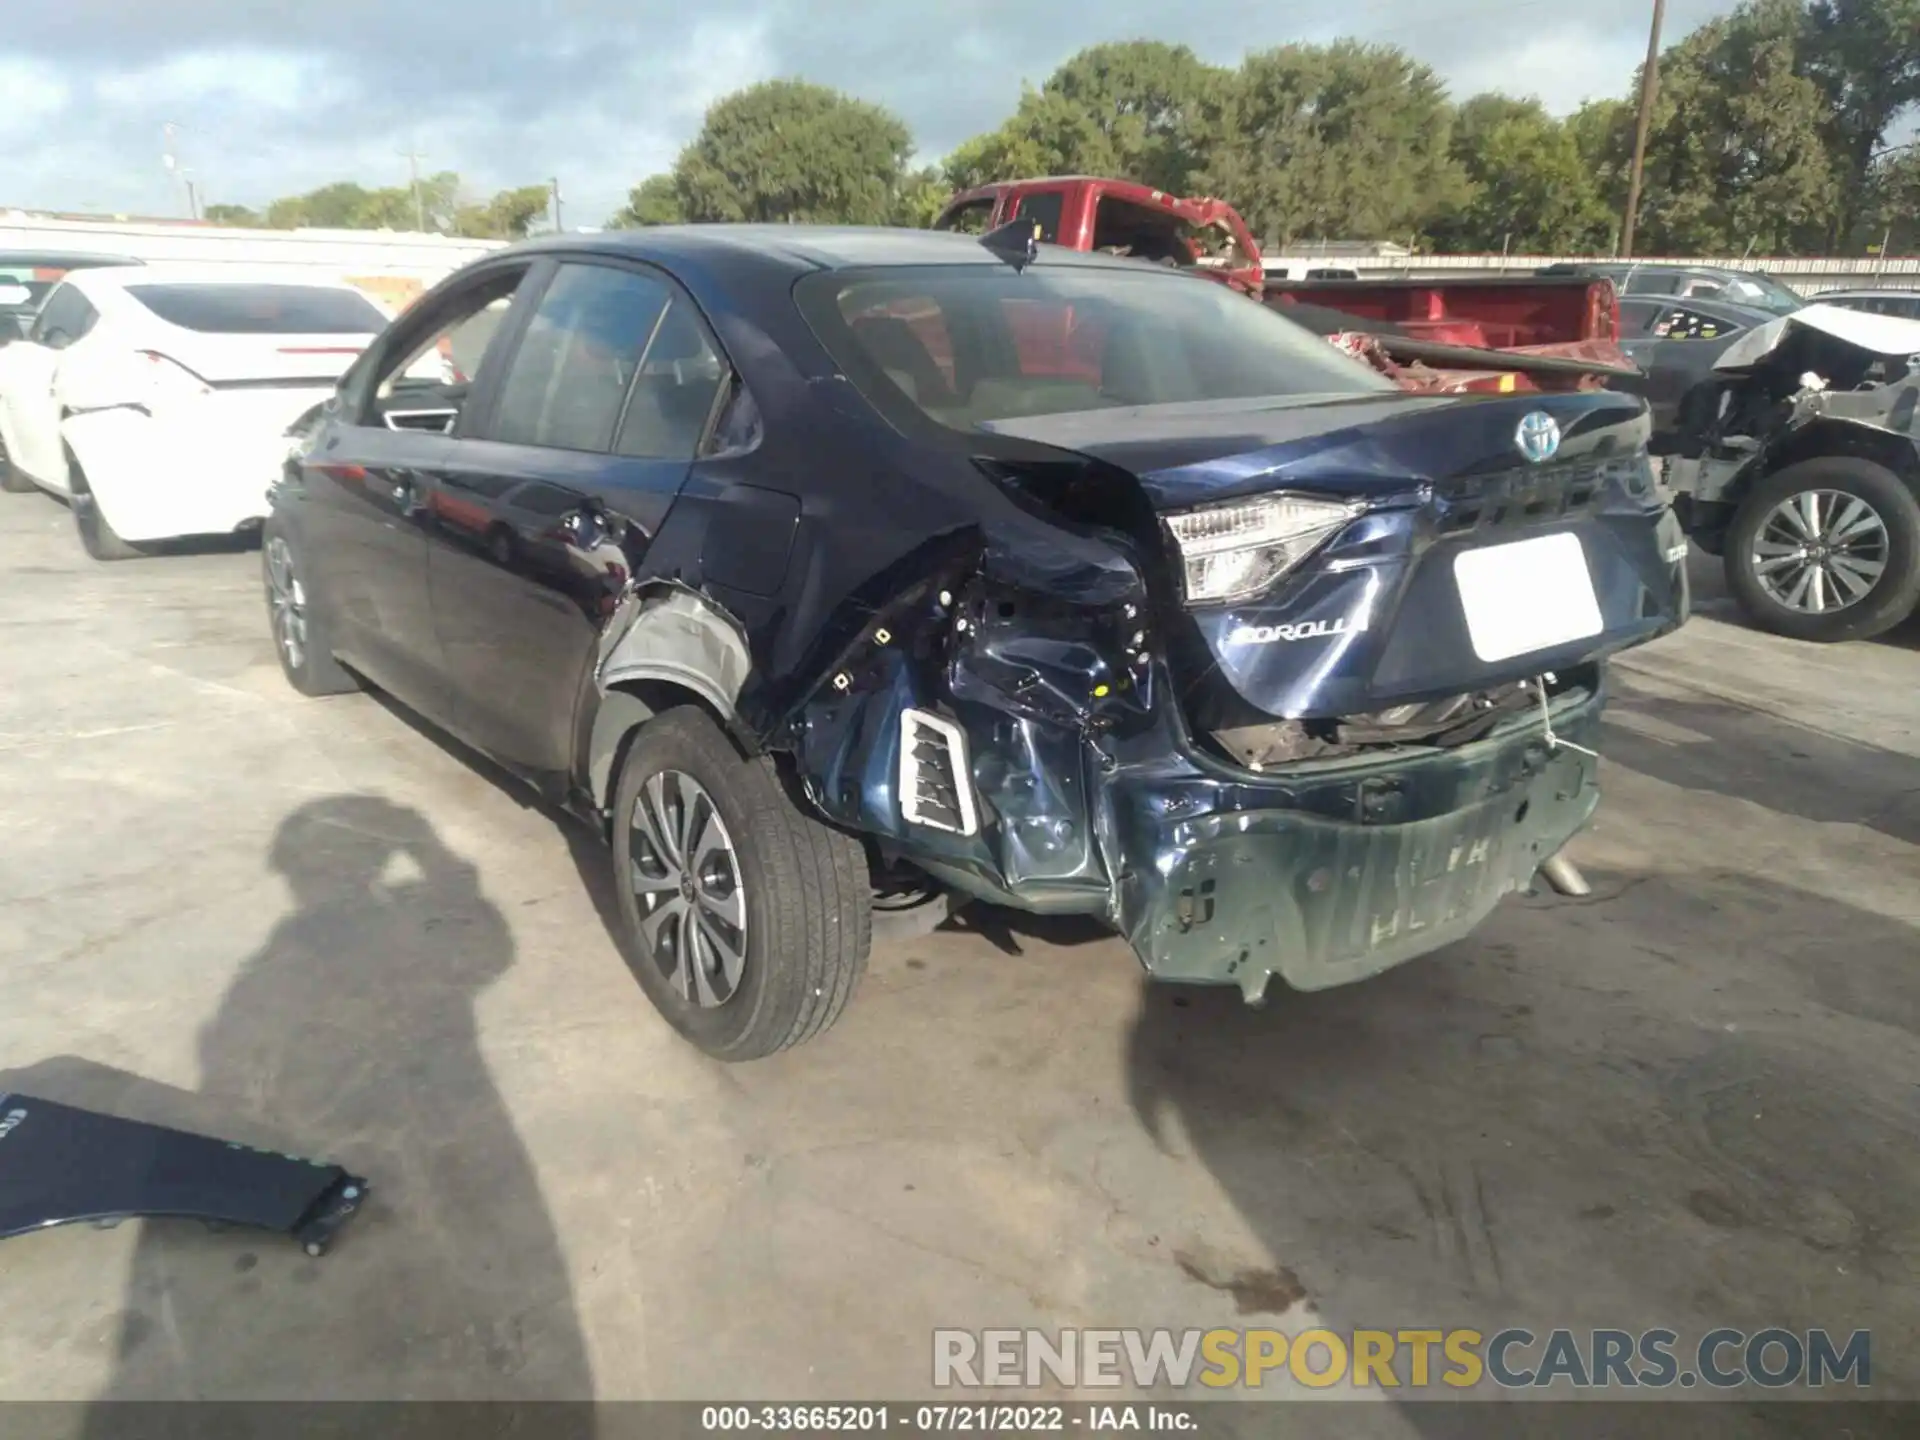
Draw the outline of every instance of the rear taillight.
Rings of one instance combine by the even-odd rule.
[[[160,353],[146,350],[136,350],[135,355],[140,364],[141,372],[153,398],[158,401],[187,399],[212,394],[212,387],[182,364]]]

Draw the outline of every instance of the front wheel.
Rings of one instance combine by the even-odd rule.
[[[304,559],[298,544],[278,520],[269,518],[262,530],[262,568],[270,625],[279,663],[289,683],[304,696],[319,697],[349,692],[359,687],[356,678],[333,657],[324,616],[317,612],[307,580]]]
[[[743,758],[704,711],[685,706],[655,717],[641,728],[622,767],[614,809],[613,859],[629,963],[652,1002],[679,1033],[714,1058],[735,1062],[760,1058],[810,1039],[832,1025],[844,1009],[866,964],[871,939],[867,861],[859,843],[802,812],[789,797],[770,758]]]
[[[1834,455],[1795,464],[1761,480],[1742,501],[1724,540],[1724,561],[1729,587],[1745,611],[1763,628],[1796,639],[1824,643],[1870,638],[1896,626],[1920,605],[1920,502],[1898,475],[1870,461]]]

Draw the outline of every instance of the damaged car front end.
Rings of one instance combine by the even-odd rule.
[[[1725,562],[1729,588],[1752,619],[1774,632],[1817,643],[1869,638],[1897,626],[1920,605],[1920,322],[1814,304],[1744,334],[1716,361],[1714,377],[1692,389],[1680,403],[1678,453],[1666,460],[1665,478],[1689,537]]]

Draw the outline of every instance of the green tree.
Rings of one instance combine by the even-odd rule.
[[[1329,46],[1292,45],[1248,55],[1219,108],[1211,160],[1196,178],[1212,194],[1229,197],[1259,235],[1287,244],[1309,238],[1404,239],[1464,203],[1469,189],[1464,171],[1450,151],[1451,107],[1437,74],[1396,47],[1341,40]]]
[[[1519,100],[1492,93],[1472,97],[1459,108],[1453,124],[1452,153],[1465,172],[1469,188],[1464,205],[1432,223],[1431,233],[1439,249],[1463,252],[1510,250],[1519,254],[1587,253],[1609,244],[1612,218],[1572,127],[1551,118],[1537,99]]]
[[[953,190],[965,190],[990,182],[1062,174],[1119,175],[1120,164],[1098,119],[1082,105],[1059,94],[1024,89],[1016,113],[996,129],[964,142],[947,157],[944,168]]]
[[[216,203],[205,206],[202,217],[211,224],[238,227],[254,227],[260,225],[262,217],[249,207],[237,204]]]
[[[1911,146],[1883,156],[1869,172],[1861,218],[1867,245],[1885,245],[1885,254],[1900,255],[1920,252],[1920,146]]]
[[[469,238],[502,239],[512,240],[526,237],[536,222],[546,216],[552,193],[547,185],[529,185],[501,190],[484,203],[462,204],[456,210],[453,218],[452,233]]]
[[[1862,240],[1856,233],[1872,198],[1875,159],[1901,112],[1920,101],[1920,0],[1814,0],[1805,16],[1805,71],[1819,87],[1826,105],[1824,129],[1837,180],[1838,200],[1828,238],[1835,248]]]
[[[1825,136],[1826,108],[1821,90],[1797,65],[1804,16],[1796,0],[1756,0],[1700,27],[1662,56],[1660,92],[1649,132],[1637,250],[1647,254],[1784,253],[1823,246],[1839,191]]]
[[[990,182],[1058,174],[1090,174],[1129,179],[1174,193],[1186,193],[1205,160],[1207,140],[1232,73],[1202,63],[1189,48],[1144,39],[1093,46],[1077,53],[1060,66],[1038,90],[1025,86],[1014,114],[994,130],[968,140],[948,156],[944,166],[952,188],[962,190]]]
[[[893,223],[910,228],[928,228],[943,208],[952,193],[941,168],[929,166],[905,175],[898,192]]]
[[[1116,175],[1174,193],[1186,193],[1206,159],[1207,141],[1233,72],[1203,63],[1190,48],[1146,39],[1096,45],[1071,56],[1045,83],[1041,93],[1081,108],[1104,136]]]
[[[688,220],[886,224],[895,213],[913,143],[907,127],[890,112],[824,87],[794,80],[776,80],[754,85],[720,100],[708,110],[701,131],[676,162],[673,181]]]
[[[682,223],[686,217],[674,174],[662,173],[649,177],[631,189],[627,205],[613,217],[611,224],[616,228],[634,228],[645,226]]]

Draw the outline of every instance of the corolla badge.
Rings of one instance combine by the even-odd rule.
[[[1551,458],[1558,450],[1561,440],[1561,432],[1557,421],[1546,412],[1534,411],[1526,415],[1519,423],[1515,436],[1516,445],[1525,458],[1532,463],[1541,463]]]

